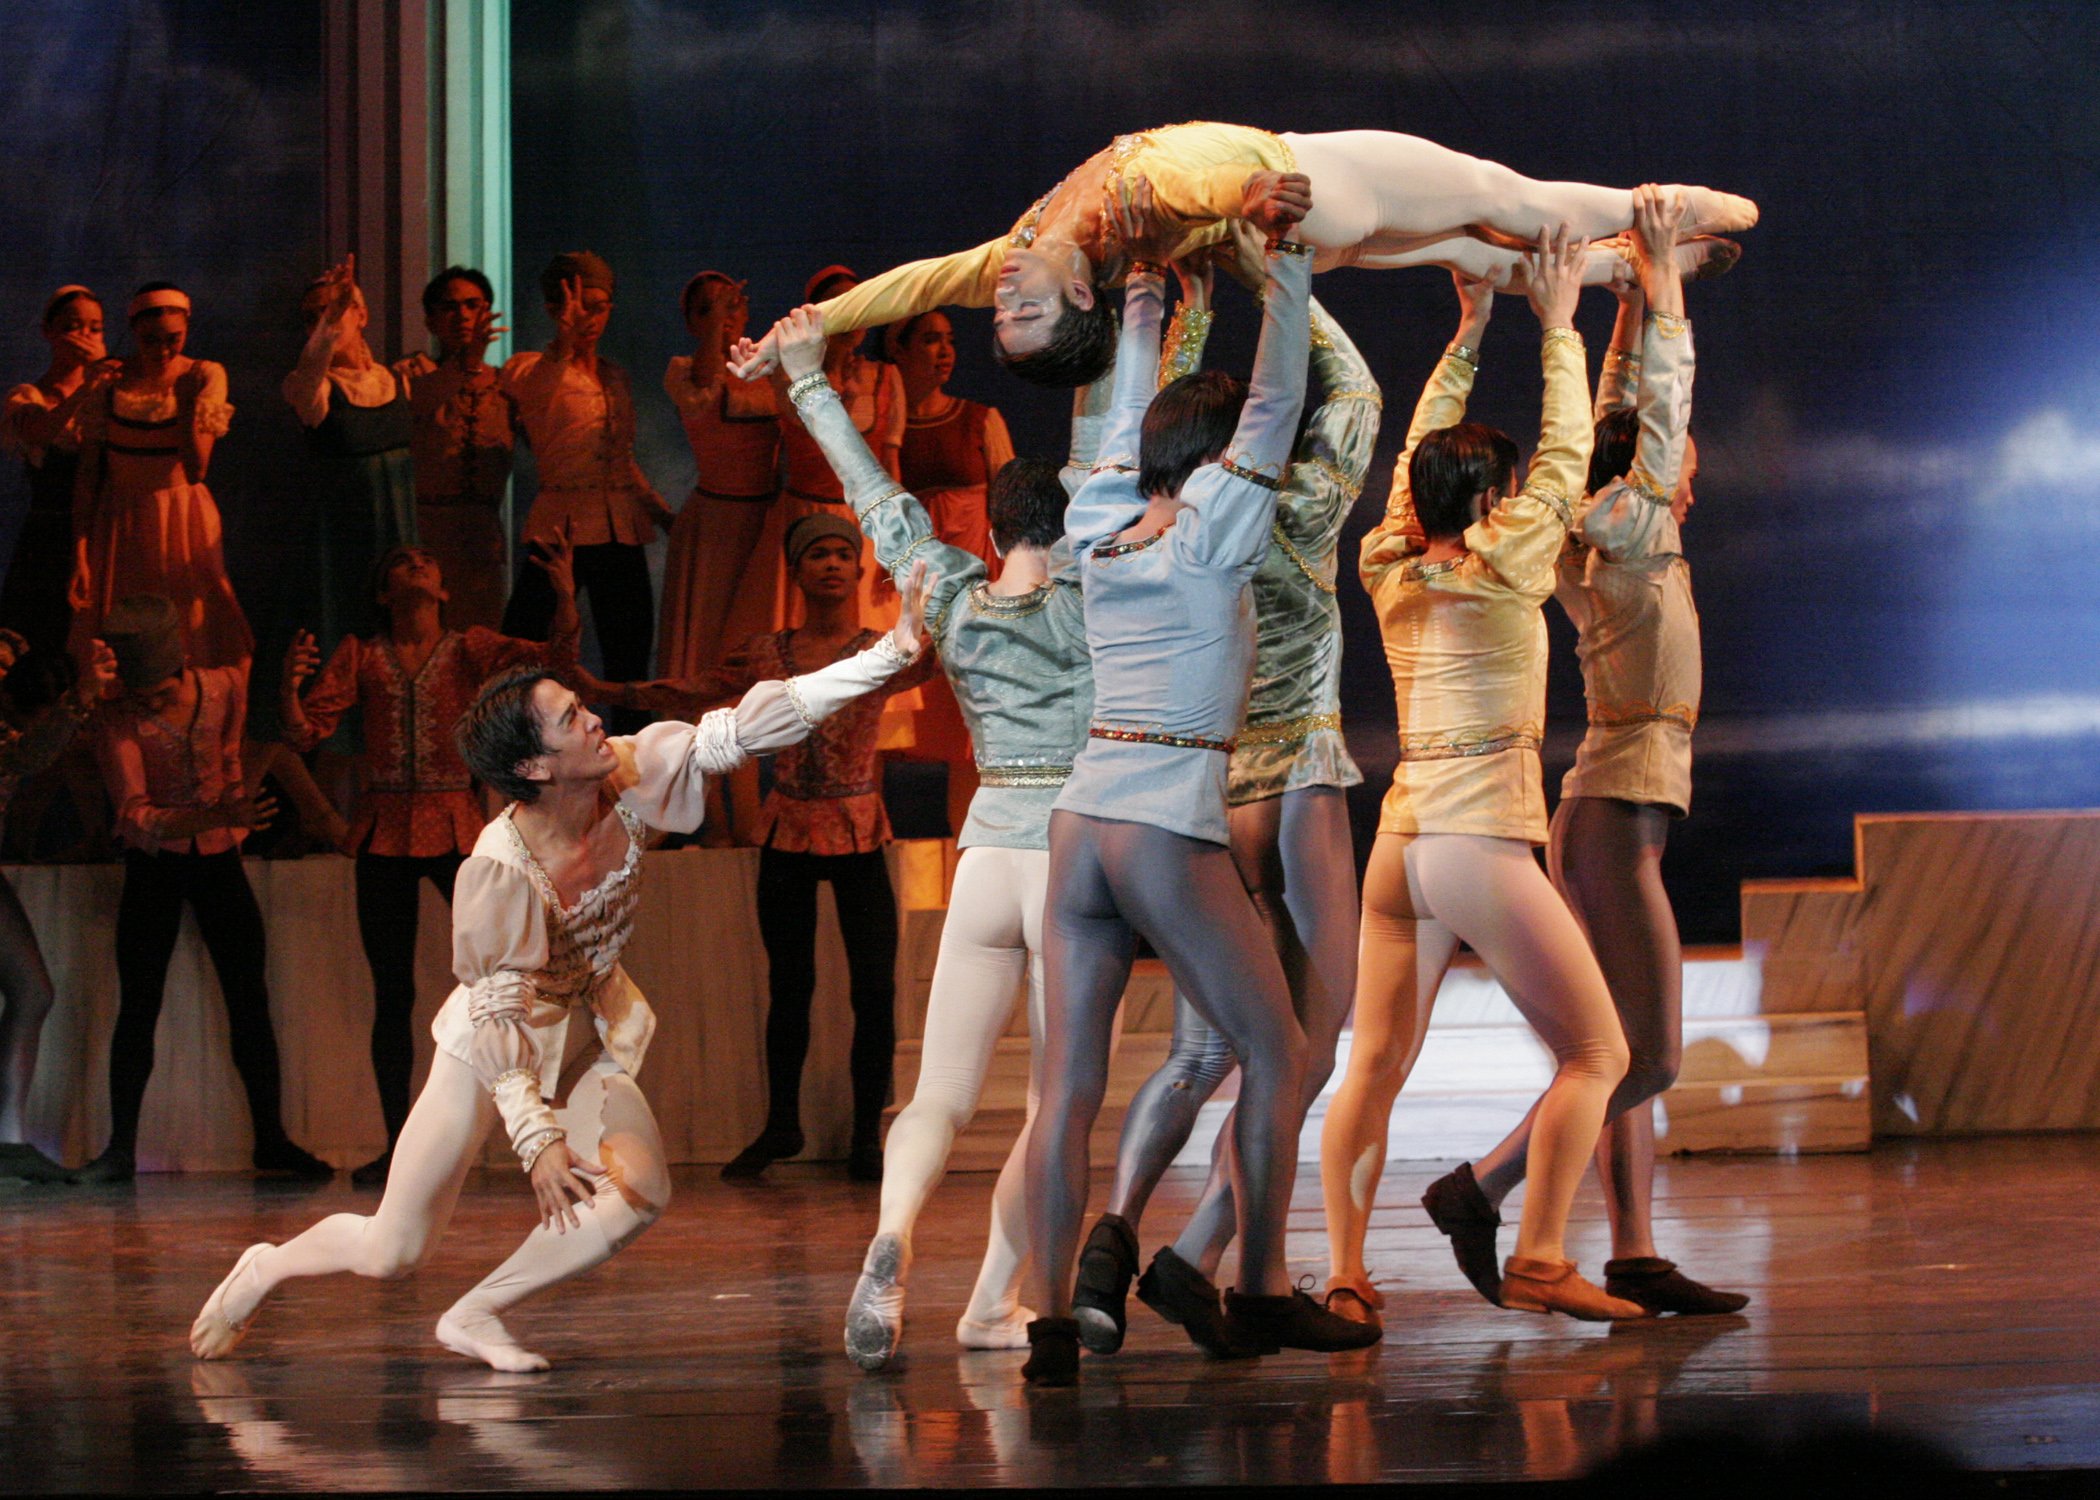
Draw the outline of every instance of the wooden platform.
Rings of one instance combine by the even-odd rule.
[[[443,1352],[429,1338],[438,1311],[514,1244],[530,1214],[515,1172],[477,1177],[439,1254],[414,1282],[320,1282],[290,1289],[266,1308],[234,1361],[199,1367],[182,1345],[192,1313],[242,1245],[375,1200],[338,1183],[313,1192],[231,1176],[156,1176],[124,1190],[0,1189],[0,1484],[13,1491],[86,1490],[1191,1485],[1557,1479],[1657,1438],[1721,1430],[1770,1433],[1839,1421],[1928,1436],[1973,1465],[2017,1475],[2100,1466],[2100,1307],[2067,1274],[2100,1238],[2100,1141],[2048,1136],[1883,1144],[1867,1155],[1672,1159],[1659,1172],[1659,1237],[1690,1271],[1755,1295],[1746,1316],[1604,1329],[1495,1310],[1466,1290],[1414,1199],[1433,1167],[1391,1171],[1373,1225],[1371,1264],[1391,1293],[1388,1339],[1363,1355],[1213,1364],[1138,1305],[1124,1354],[1087,1363],[1077,1392],[1026,1393],[1014,1354],[960,1354],[950,1329],[976,1267],[990,1178],[952,1175],[921,1224],[904,1358],[892,1372],[864,1377],[839,1352],[841,1315],[875,1211],[875,1193],[815,1166],[775,1169],[779,1180],[738,1188],[685,1168],[670,1215],[607,1268],[520,1311],[516,1326],[558,1362],[547,1376],[499,1376]],[[1300,1176],[1290,1249],[1307,1274],[1323,1270],[1324,1240],[1312,1174]],[[1176,1224],[1197,1188],[1197,1173],[1173,1173],[1142,1235],[1147,1251]],[[1596,1201],[1586,1188],[1571,1250],[1593,1268],[1605,1254]]]

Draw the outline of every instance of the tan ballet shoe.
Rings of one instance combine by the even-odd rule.
[[[1688,206],[1681,232],[1686,236],[1737,233],[1756,227],[1760,216],[1757,204],[1748,198],[1700,186],[1669,185],[1662,188],[1665,195],[1684,194]]]
[[[1572,1260],[1551,1261],[1513,1255],[1505,1261],[1500,1301],[1505,1308],[1544,1313],[1559,1312],[1582,1321],[1617,1321],[1650,1317],[1648,1310],[1633,1302],[1608,1294],[1581,1276]]]
[[[189,1334],[189,1343],[194,1356],[201,1360],[214,1360],[226,1357],[243,1341],[254,1314],[253,1308],[248,1317],[237,1322],[228,1317],[225,1308],[226,1298],[234,1283],[246,1273],[262,1252],[274,1247],[265,1242],[252,1245],[242,1253],[231,1270],[209,1297],[194,1321]]]

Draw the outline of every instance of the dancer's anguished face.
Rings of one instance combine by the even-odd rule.
[[[601,719],[582,702],[573,691],[550,677],[535,684],[532,703],[540,724],[541,754],[521,764],[521,773],[529,780],[558,784],[566,782],[602,780],[616,765]]]
[[[133,335],[140,364],[150,370],[164,369],[183,353],[189,322],[189,315],[180,309],[162,308],[142,313],[132,324]]]
[[[100,303],[89,297],[74,297],[63,306],[43,328],[44,336],[53,349],[55,359],[69,355],[76,363],[89,363],[107,356],[104,341],[104,312]]]

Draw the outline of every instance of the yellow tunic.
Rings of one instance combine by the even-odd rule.
[[[1683,319],[1650,313],[1643,332],[1643,358],[1629,371],[1621,360],[1609,360],[1598,394],[1597,416],[1629,403],[1636,382],[1641,422],[1634,467],[1584,502],[1561,567],[1557,596],[1577,627],[1589,727],[1562,786],[1562,797],[1601,797],[1664,807],[1679,817],[1688,812],[1691,792],[1691,737],[1698,718],[1702,671],[1700,632],[1687,564],[1670,502],[1680,472],[1689,417],[1693,364],[1691,328]]]
[[[1293,171],[1295,161],[1287,144],[1276,135],[1255,128],[1211,122],[1194,122],[1125,135],[1090,157],[1026,212],[1009,234],[961,252],[907,263],[881,274],[820,305],[827,334],[882,325],[943,306],[989,307],[1008,250],[1032,245],[1040,219],[1065,194],[1076,194],[1083,205],[1102,202],[1104,185],[1143,175],[1152,185],[1156,215],[1186,232],[1172,259],[1226,236],[1225,220],[1239,215],[1247,178],[1257,170]],[[1119,285],[1125,262],[1106,223],[1088,216],[1082,244],[1104,285]]]
[[[1544,724],[1548,640],[1540,607],[1554,589],[1556,566],[1571,519],[1570,497],[1583,493],[1592,437],[1582,342],[1571,330],[1552,330],[1543,339],[1544,411],[1539,447],[1523,492],[1504,499],[1464,533],[1466,553],[1451,561],[1423,564],[1424,541],[1410,501],[1406,472],[1414,449],[1427,433],[1462,420],[1476,369],[1468,359],[1447,353],[1428,382],[1411,424],[1384,519],[1364,540],[1359,571],[1378,615],[1398,705],[1399,761],[1380,816],[1380,833],[1461,833],[1546,843],[1548,826],[1539,756]]]

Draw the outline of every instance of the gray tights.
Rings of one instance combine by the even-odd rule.
[[[1270,1296],[1289,1290],[1283,1236],[1294,1181],[1307,1049],[1281,965],[1226,848],[1151,826],[1059,811],[1052,814],[1045,940],[1047,1011],[1043,1095],[1029,1144],[1027,1183],[1033,1260],[1029,1301],[1044,1318],[1070,1315],[1073,1266],[1089,1183],[1088,1139],[1105,1092],[1114,1019],[1141,936],[1153,946],[1198,1014],[1224,1036],[1243,1072],[1239,1108],[1234,1112],[1231,1180],[1240,1215],[1240,1290]]]
[[[1355,986],[1358,938],[1358,896],[1345,792],[1339,787],[1306,787],[1231,809],[1232,857],[1277,950],[1308,1049],[1299,1121],[1332,1075],[1337,1039],[1347,1018]],[[1173,1035],[1168,1057],[1136,1094],[1126,1117],[1108,1209],[1136,1227],[1163,1173],[1187,1143],[1199,1111],[1236,1064],[1230,1044],[1177,992]],[[1232,1180],[1233,1122],[1228,1121],[1213,1150],[1210,1181],[1174,1249],[1207,1275],[1214,1275],[1237,1226]]]

